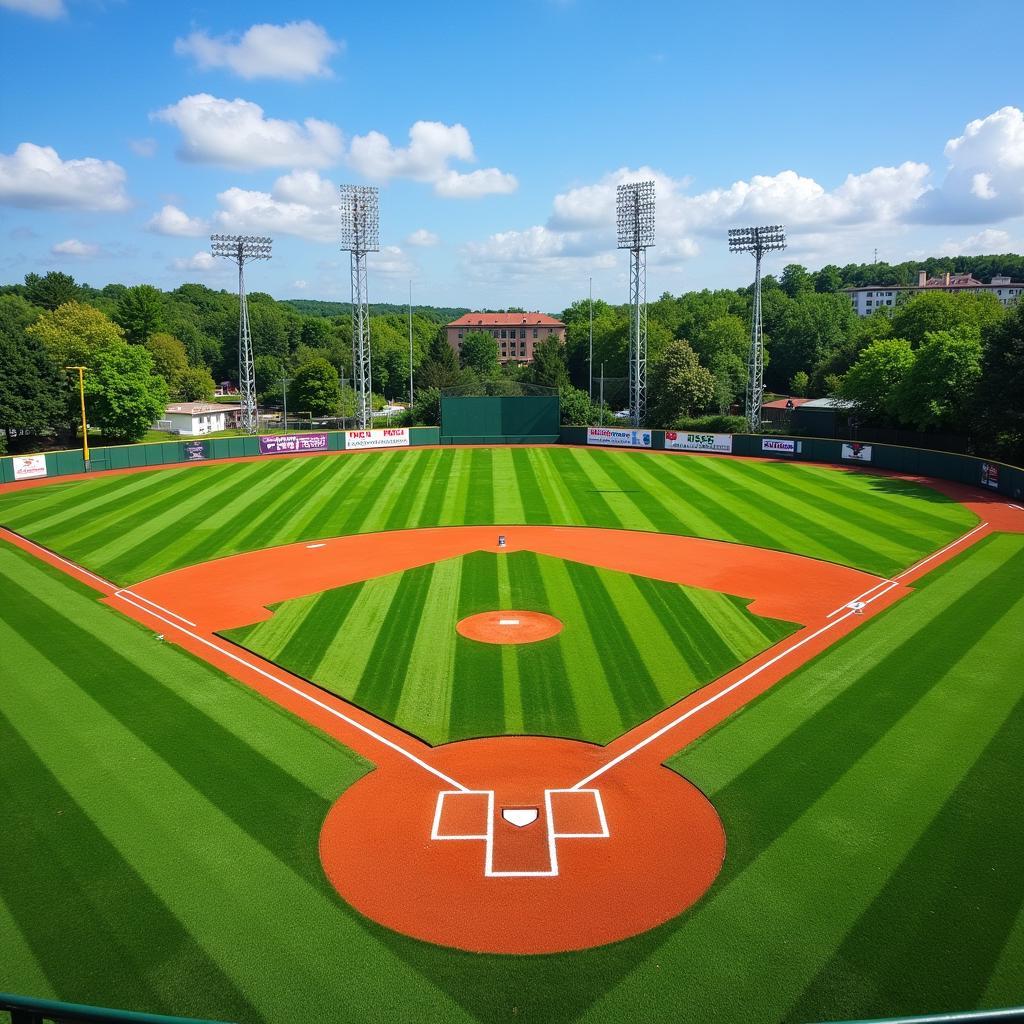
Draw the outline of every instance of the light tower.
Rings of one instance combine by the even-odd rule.
[[[617,226],[618,248],[631,251],[630,276],[629,400],[631,421],[634,427],[642,426],[646,413],[647,368],[646,252],[647,248],[654,245],[655,207],[655,182],[647,181],[619,185],[617,189]]]
[[[772,225],[759,227],[731,229],[727,232],[730,252],[749,252],[755,256],[755,280],[750,349],[748,365],[748,383],[745,406],[745,413],[749,429],[754,433],[760,432],[763,389],[763,338],[761,292],[761,261],[764,253],[786,249],[783,225]]]
[[[270,237],[231,235],[211,235],[211,248],[213,255],[233,259],[238,264],[239,284],[239,334],[238,345],[241,428],[250,435],[258,432],[258,418],[252,346],[244,278],[244,264],[249,261],[270,258],[272,241]]]
[[[356,415],[361,429],[368,429],[372,424],[372,381],[366,271],[366,253],[379,251],[379,204],[377,188],[370,186],[342,185],[340,189],[341,207],[341,250],[351,253],[351,295],[353,332],[353,383],[356,394]]]

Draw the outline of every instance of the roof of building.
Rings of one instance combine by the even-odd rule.
[[[774,409],[787,409],[787,402],[792,402],[792,407],[798,407],[811,401],[809,398],[794,397],[778,399],[763,403],[761,408]]]
[[[975,287],[983,285],[982,281],[975,279],[971,273],[946,273],[938,276],[928,277],[923,286],[929,288],[962,287]]]
[[[804,403],[804,408],[809,409],[840,409],[845,410],[853,407],[853,403],[849,400],[829,397],[810,400]]]
[[[471,327],[480,326],[485,327],[538,326],[565,327],[564,323],[550,316],[538,312],[520,313],[492,313],[470,312],[449,323],[447,327]]]
[[[171,414],[196,415],[227,411],[227,407],[223,405],[203,402],[187,402],[171,404],[166,407],[166,413]]]

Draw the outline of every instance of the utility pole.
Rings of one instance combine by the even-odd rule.
[[[604,416],[604,364],[603,361],[601,365],[600,388],[600,425],[603,426]]]
[[[411,415],[414,399],[413,376],[413,364],[414,360],[413,351],[412,306],[412,283],[410,279],[409,285],[408,327],[409,337],[409,410]]]
[[[83,457],[86,471],[88,472],[90,467],[90,454],[88,442],[88,438],[84,392],[84,373],[87,367],[83,366],[68,366],[64,369],[78,371],[81,411],[83,447]]]
[[[593,395],[592,381],[593,357],[593,311],[592,288],[592,275],[589,279],[589,351],[588,366],[589,380],[588,391],[590,400],[592,403]]]
[[[282,386],[283,396],[283,405],[284,431],[286,434],[288,429],[287,406],[287,385],[292,382],[292,378],[283,377],[279,380]]]

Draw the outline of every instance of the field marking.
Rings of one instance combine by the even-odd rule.
[[[198,628],[196,623],[135,592],[128,588],[124,588],[116,591],[114,595],[116,597],[122,594],[127,594],[171,616],[188,625]]]
[[[1009,504],[1008,502],[1008,507],[1019,511],[1024,511],[1024,507],[1014,504]]]
[[[306,547],[308,549],[317,549],[327,547],[326,543],[313,543],[311,544],[307,544]]]
[[[594,788],[584,789],[574,787],[570,789],[561,788],[545,789],[544,794],[549,865],[548,870],[516,871],[494,871],[494,834],[495,790],[469,790],[443,791],[438,794],[431,832],[431,839],[439,841],[481,841],[485,842],[484,877],[498,878],[505,877],[557,877],[559,873],[557,850],[557,840],[565,839],[610,838],[610,831],[600,791]],[[551,794],[589,792],[595,803],[601,831],[581,833],[561,833],[556,831]],[[487,824],[484,834],[443,834],[439,832],[445,802],[448,797],[459,797],[467,795],[485,796],[487,800]]]
[[[892,581],[888,579],[882,579],[872,587],[827,614],[825,618],[829,619],[844,609],[851,609],[869,595],[879,588]]]

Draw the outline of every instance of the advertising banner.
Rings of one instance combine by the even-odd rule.
[[[345,450],[358,449],[372,449],[406,447],[410,444],[408,428],[385,428],[369,430],[346,430],[345,441]]]
[[[319,451],[328,451],[328,435],[323,432],[313,434],[261,436],[259,442],[261,454],[276,454]]]
[[[16,481],[45,477],[47,476],[46,462],[45,455],[39,454],[12,458],[14,477]]]
[[[870,462],[872,458],[872,446],[854,442],[842,444],[842,458],[846,460],[851,460],[865,462]]]
[[[993,463],[983,462],[981,466],[981,484],[992,489],[998,489],[999,483],[999,466]]]
[[[588,427],[587,440],[588,445],[596,445],[651,448],[651,432],[647,430],[622,428]]]
[[[665,448],[673,450],[700,451],[727,453],[732,453],[732,434],[698,433],[665,431]]]
[[[203,441],[191,441],[184,444],[185,461],[203,461],[207,459],[207,454],[206,443]]]
[[[801,451],[801,442],[788,439],[776,438],[762,438],[762,451],[779,454],[794,454]]]

